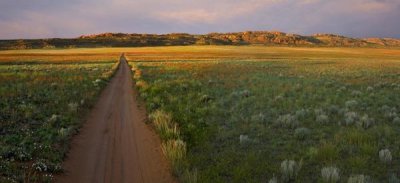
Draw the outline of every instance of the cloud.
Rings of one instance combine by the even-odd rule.
[[[19,0],[1,0],[0,5],[0,39],[21,38],[68,37],[76,37],[82,34],[87,34],[105,32],[121,32],[158,33],[181,32],[196,33],[240,31],[247,30],[277,30],[302,34],[310,34],[320,32],[329,32],[359,37],[371,36],[388,37],[400,37],[400,24],[397,19],[400,15],[400,0],[337,0],[333,1],[317,0],[56,0],[37,0],[33,1]]]

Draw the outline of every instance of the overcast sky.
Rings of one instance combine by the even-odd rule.
[[[393,37],[400,38],[400,0],[0,0],[0,39],[34,38],[77,37],[83,34],[90,34],[106,32],[145,33],[161,33],[182,32],[193,33],[230,32],[250,30],[274,30],[307,35],[315,33],[332,33],[355,37]]]

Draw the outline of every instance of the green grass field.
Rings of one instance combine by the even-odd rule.
[[[369,179],[379,182],[398,181],[400,168],[400,112],[400,49],[346,48],[313,48],[246,46],[189,46],[177,47],[113,48],[52,50],[0,51],[0,122],[0,180],[23,180],[28,178],[51,181],[47,176],[60,171],[59,167],[67,147],[68,140],[80,124],[83,115],[93,102],[113,70],[113,65],[123,51],[133,67],[141,98],[145,101],[150,120],[163,141],[163,149],[173,168],[173,172],[181,182],[352,182]],[[96,80],[102,78],[97,86]]]
[[[0,66],[0,138],[0,182],[50,182],[54,174],[62,171],[61,164],[68,149],[70,137],[77,132],[85,113],[93,104],[100,90],[106,85],[108,80],[114,72],[118,56],[107,55],[107,58],[100,55],[72,55],[67,51],[60,51],[65,55],[62,62],[56,57],[46,51],[34,51],[33,55],[30,51],[22,51],[10,56],[8,52],[0,52]]]
[[[396,181],[400,167],[398,163],[400,152],[400,132],[400,50],[392,49],[328,48],[243,47],[171,47],[173,48],[137,49],[131,50],[127,55],[134,66],[139,70],[136,78],[149,112],[155,111],[156,116],[161,111],[172,116],[173,124],[178,124],[180,132],[174,137],[166,135],[169,130],[159,130],[163,135],[165,142],[178,139],[185,141],[187,148],[186,157],[178,162],[174,170],[176,175],[183,181],[212,182],[291,182],[343,182],[370,179],[380,182]]]

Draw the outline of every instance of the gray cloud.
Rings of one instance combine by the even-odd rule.
[[[119,32],[158,33],[181,32],[195,33],[224,32],[251,30],[275,30],[303,34],[310,34],[322,32],[326,32],[358,37],[400,37],[400,21],[397,20],[400,15],[400,1],[396,0],[337,0],[333,1],[321,0],[57,0],[37,0],[33,1],[21,0],[1,0],[0,5],[0,39],[60,37],[76,37],[83,34],[106,32]]]

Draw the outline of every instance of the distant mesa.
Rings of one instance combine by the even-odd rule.
[[[190,45],[248,45],[287,46],[343,47],[400,47],[400,39],[386,38],[366,38],[362,39],[346,37],[341,35],[329,34],[316,34],[309,36],[305,36],[296,34],[292,34],[276,31],[247,31],[243,32],[213,33],[196,35],[184,33],[156,34],[144,34],[108,33],[84,35],[77,38],[67,39],[56,39],[58,38],[48,39],[20,40],[0,40],[0,49],[19,49],[42,48],[62,48],[85,47],[128,47],[151,46],[167,46]]]

